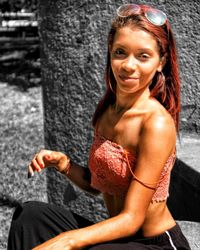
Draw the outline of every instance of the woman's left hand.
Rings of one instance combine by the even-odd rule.
[[[60,249],[67,250],[79,250],[82,248],[77,247],[76,242],[76,240],[70,236],[70,232],[65,232],[67,233],[63,233],[43,243],[33,248],[32,250],[56,250]]]

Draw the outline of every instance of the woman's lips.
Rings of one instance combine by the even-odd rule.
[[[135,76],[131,77],[123,76],[119,76],[121,80],[122,79],[124,81],[134,81],[139,79],[139,77]]]

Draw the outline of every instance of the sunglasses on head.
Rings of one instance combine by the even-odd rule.
[[[117,9],[117,15],[120,17],[125,18],[130,16],[134,14],[139,14],[144,13],[145,16],[149,22],[157,26],[161,26],[165,24],[167,20],[167,16],[166,15],[163,11],[147,6],[143,7],[137,4],[124,4]]]

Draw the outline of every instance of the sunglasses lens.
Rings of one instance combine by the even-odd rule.
[[[146,11],[145,14],[146,18],[152,23],[157,26],[161,26],[166,23],[167,18],[165,13],[159,10],[155,9],[150,9]]]
[[[117,10],[117,15],[120,17],[127,17],[133,14],[139,14],[141,10],[141,7],[139,5],[135,4],[127,4],[120,6]]]
[[[165,13],[159,10],[152,8],[145,8],[144,13],[149,22],[157,26],[161,26],[166,23],[167,18]],[[121,6],[117,9],[117,15],[120,17],[126,17],[130,16],[134,14],[141,14],[141,10],[142,10],[140,5],[136,4],[125,4]]]

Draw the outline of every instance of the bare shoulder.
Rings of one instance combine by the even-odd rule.
[[[148,115],[145,116],[144,122],[144,126],[146,129],[150,129],[154,130],[154,129],[162,131],[163,130],[166,132],[168,130],[172,132],[176,130],[174,121],[172,117],[166,109],[157,101],[152,100],[152,101],[149,102],[149,105],[150,109]]]
[[[175,124],[173,119],[170,114],[166,111],[166,113],[155,112],[150,114],[145,120],[143,126],[144,124],[143,128],[146,130],[154,131],[155,130],[157,132],[168,132],[173,133],[171,132],[176,132]]]
[[[172,117],[168,112],[161,104],[153,103],[152,105],[153,107],[150,112],[146,115],[144,119],[141,133],[144,137],[149,139],[150,141],[152,139],[157,142],[162,141],[165,145],[164,141],[165,142],[167,143],[169,147],[174,147],[176,142],[176,129],[174,121]]]

